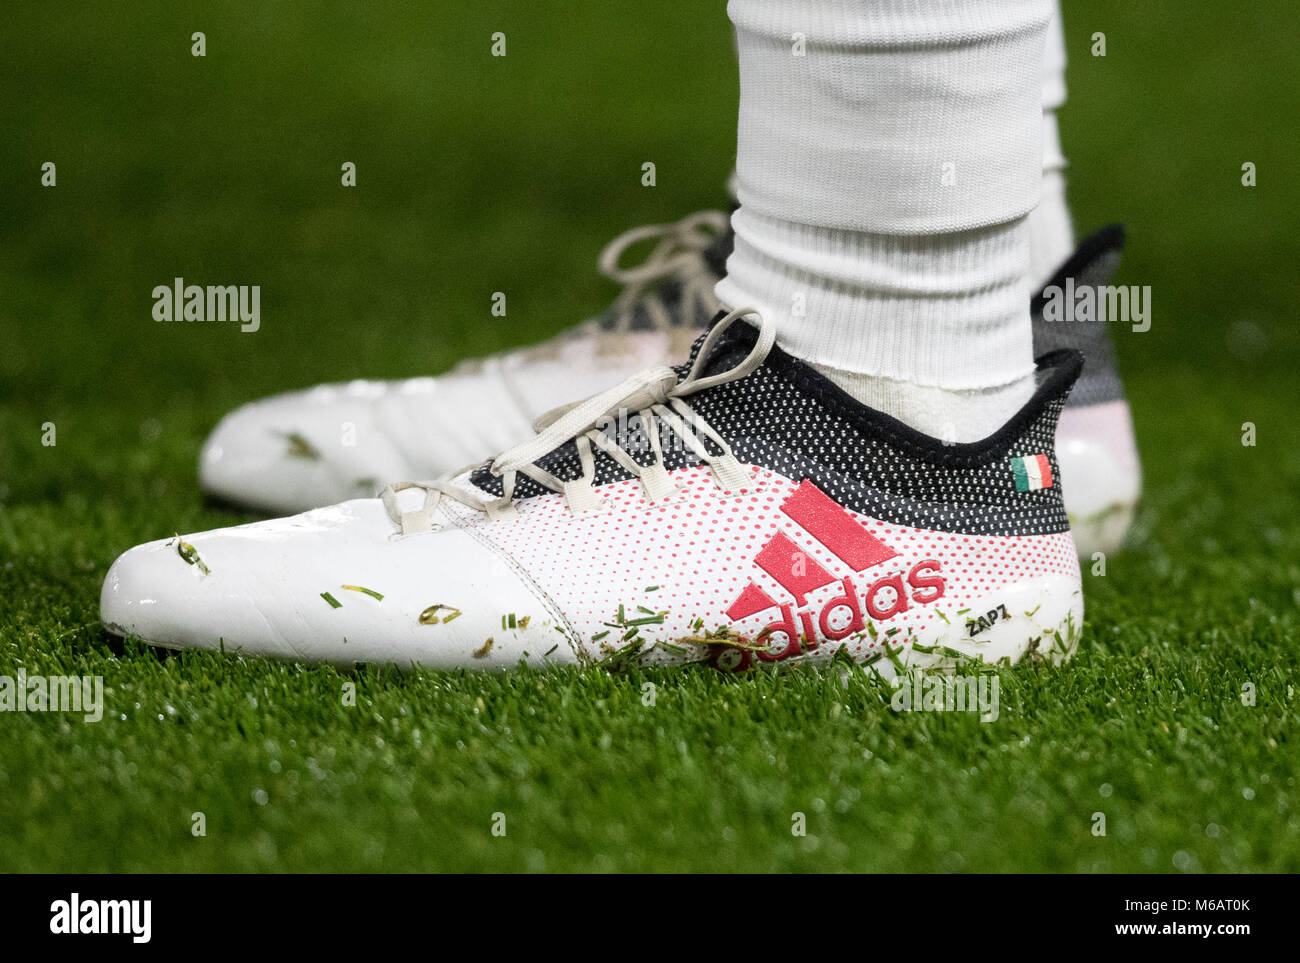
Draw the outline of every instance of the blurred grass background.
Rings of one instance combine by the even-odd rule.
[[[1143,335],[1116,329],[1146,467],[1148,498],[1131,549],[1088,583],[1091,646],[1074,667],[1024,686],[1023,712],[992,734],[961,721],[905,718],[799,680],[808,699],[773,731],[759,726],[761,689],[686,676],[660,679],[694,714],[639,727],[636,680],[364,677],[364,712],[343,724],[320,700],[339,685],[335,671],[112,652],[96,623],[98,586],[111,559],[137,541],[242,520],[202,506],[193,477],[199,441],[228,408],[265,394],[328,380],[432,374],[462,358],[545,337],[602,308],[615,292],[593,269],[601,244],[628,227],[727,204],[723,184],[733,162],[737,83],[722,2],[231,3],[8,4],[0,51],[0,669],[104,673],[114,716],[96,727],[55,717],[0,716],[0,869],[636,868],[1025,869],[1297,868],[1292,691],[1300,544],[1296,523],[1297,203],[1293,64],[1300,10],[1280,3],[1214,7],[1112,0],[1066,8],[1070,99],[1060,116],[1079,233],[1121,219],[1131,243],[1118,282],[1153,286],[1153,328]],[[262,330],[153,322],[151,290],[179,275],[194,283],[262,285]],[[854,756],[854,799],[819,852],[791,848],[787,815],[866,745],[891,754],[887,774]],[[1073,834],[1105,781],[1131,806],[1130,845],[1101,851]],[[527,802],[547,830],[517,849],[484,849],[482,822],[504,789]],[[1230,726],[1239,683],[1249,676],[1273,699]],[[206,807],[223,828],[193,849],[186,816]],[[935,817],[880,842],[917,796]],[[776,830],[720,833],[732,807]],[[1213,819],[1239,827],[1236,838],[1182,837]],[[1272,775],[1268,810],[1241,802],[1263,773]],[[314,794],[287,786],[291,758],[313,772]],[[710,746],[712,766],[659,746]],[[509,318],[490,316],[491,292],[508,292]],[[285,758],[280,777],[267,775],[269,740]],[[258,807],[249,794],[269,779],[274,805]],[[357,188],[339,186],[343,161],[357,164]],[[508,56],[489,56],[492,32],[507,34]],[[43,162],[57,163],[57,188],[40,186]],[[657,164],[658,186],[641,187],[640,165]],[[206,33],[207,57],[190,56],[192,32]],[[1089,56],[1093,32],[1106,33],[1107,56]],[[41,446],[42,423],[57,424],[57,447]],[[1257,164],[1258,187],[1241,186],[1245,161]],[[1257,425],[1258,447],[1240,445],[1245,421]],[[655,785],[672,787],[672,800],[644,802]]]

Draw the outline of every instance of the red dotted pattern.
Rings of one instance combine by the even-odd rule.
[[[920,634],[937,619],[936,606],[959,624],[963,617],[953,612],[1003,586],[1045,575],[1079,576],[1073,541],[1068,533],[1010,537],[941,532],[900,526],[849,512],[874,536],[900,554],[860,574],[852,571],[778,509],[798,484],[767,469],[748,467],[755,484],[736,495],[720,491],[707,467],[685,468],[671,473],[680,492],[652,505],[636,480],[601,485],[602,508],[573,513],[559,494],[538,497],[518,503],[516,519],[493,522],[468,511],[458,519],[515,560],[563,611],[591,656],[600,657],[621,640],[621,630],[609,628],[621,603],[629,620],[644,616],[637,606],[668,613],[663,624],[642,626],[639,638],[669,642],[696,633],[692,624],[701,617],[707,630],[730,624],[726,611],[751,580],[779,603],[794,603],[788,592],[754,564],[754,557],[778,530],[837,579],[809,593],[805,608],[819,612],[826,601],[843,592],[840,577],[852,576],[860,595],[874,579],[907,571],[920,560],[937,561],[946,584],[943,597],[933,604],[919,604],[876,626],[882,636],[891,627]],[[780,616],[776,609],[750,617],[732,627],[749,636]],[[850,640],[850,650],[869,651],[871,639]],[[591,643],[591,637],[610,629],[601,642]],[[879,600],[887,605],[891,593],[885,592]],[[683,661],[663,653],[662,661]],[[846,614],[831,624],[843,624]]]

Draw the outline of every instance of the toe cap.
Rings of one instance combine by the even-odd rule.
[[[215,649],[339,664],[370,662],[439,667],[487,668],[575,661],[569,630],[521,575],[493,550],[457,527],[400,538],[379,501],[365,498],[283,519],[146,543],[123,554],[110,569],[101,594],[101,618],[108,630],[166,647]]]
[[[360,382],[346,386],[329,386],[269,398],[243,406],[228,414],[206,439],[199,456],[199,485],[210,495],[273,513],[297,512],[354,497],[372,495],[386,483],[412,475],[406,458],[375,419],[375,404],[382,395],[382,385]]]

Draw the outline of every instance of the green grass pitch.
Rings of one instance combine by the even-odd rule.
[[[0,35],[0,670],[104,676],[107,713],[97,724],[64,714],[0,714],[0,871],[542,870],[1295,871],[1300,868],[1298,630],[1300,603],[1300,448],[1295,419],[1297,268],[1293,51],[1297,12],[1106,1],[1067,11],[1071,98],[1061,115],[1078,230],[1126,220],[1131,242],[1119,282],[1153,286],[1153,327],[1144,334],[1116,331],[1146,467],[1146,498],[1130,548],[1085,577],[1087,624],[1081,651],[1069,666],[1001,671],[1001,718],[893,711],[878,688],[825,671],[729,678],[707,672],[523,672],[494,676],[305,667],[200,654],[166,657],[130,643],[116,653],[97,622],[99,584],[115,555],[143,540],[252,519],[204,507],[195,487],[195,456],[204,433],[236,403],[319,381],[436,373],[461,358],[545,337],[601,308],[615,293],[592,269],[600,244],[622,229],[720,205],[734,154],[736,80],[723,4],[684,0],[617,5],[491,2],[446,5],[329,4],[17,6]],[[150,291],[174,278],[262,286],[262,329],[153,323]],[[508,319],[489,314],[494,291],[508,292]],[[507,57],[488,56],[493,31],[507,34]],[[206,58],[190,56],[192,32],[206,32]],[[339,185],[344,161],[357,164],[357,187]],[[40,186],[43,162],[57,164],[57,187]],[[640,186],[643,162],[656,163],[658,186]],[[1089,55],[1094,32],[1106,33],[1107,56]],[[1245,162],[1256,164],[1258,187],[1241,185]]]

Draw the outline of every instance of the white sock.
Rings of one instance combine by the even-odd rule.
[[[736,247],[716,295],[731,307],[754,306],[777,321],[781,346],[819,367],[853,395],[925,432],[958,441],[977,440],[999,427],[1034,390],[1029,310],[1027,214],[1037,198],[1041,163],[1042,92],[1038,65],[1050,9],[1045,0],[1013,3],[1008,0],[879,0],[870,4],[833,0],[730,0],[729,13],[736,26],[741,78],[737,171]]]
[[[1042,186],[1039,202],[1028,216],[1031,262],[1029,278],[1035,291],[1045,283],[1074,251],[1074,232],[1066,197],[1065,170],[1067,163],[1060,141],[1056,112],[1066,101],[1066,51],[1059,3],[1053,2],[1054,12],[1047,34],[1043,64],[1042,90],[1043,134]]]
[[[1007,421],[1009,411],[1013,413],[1023,405],[1033,390],[1032,381],[1027,385],[1020,381],[1001,386],[955,390],[928,386],[844,370],[834,366],[813,363],[814,367],[862,403],[899,418],[918,430],[949,443],[980,440],[993,433]]]

